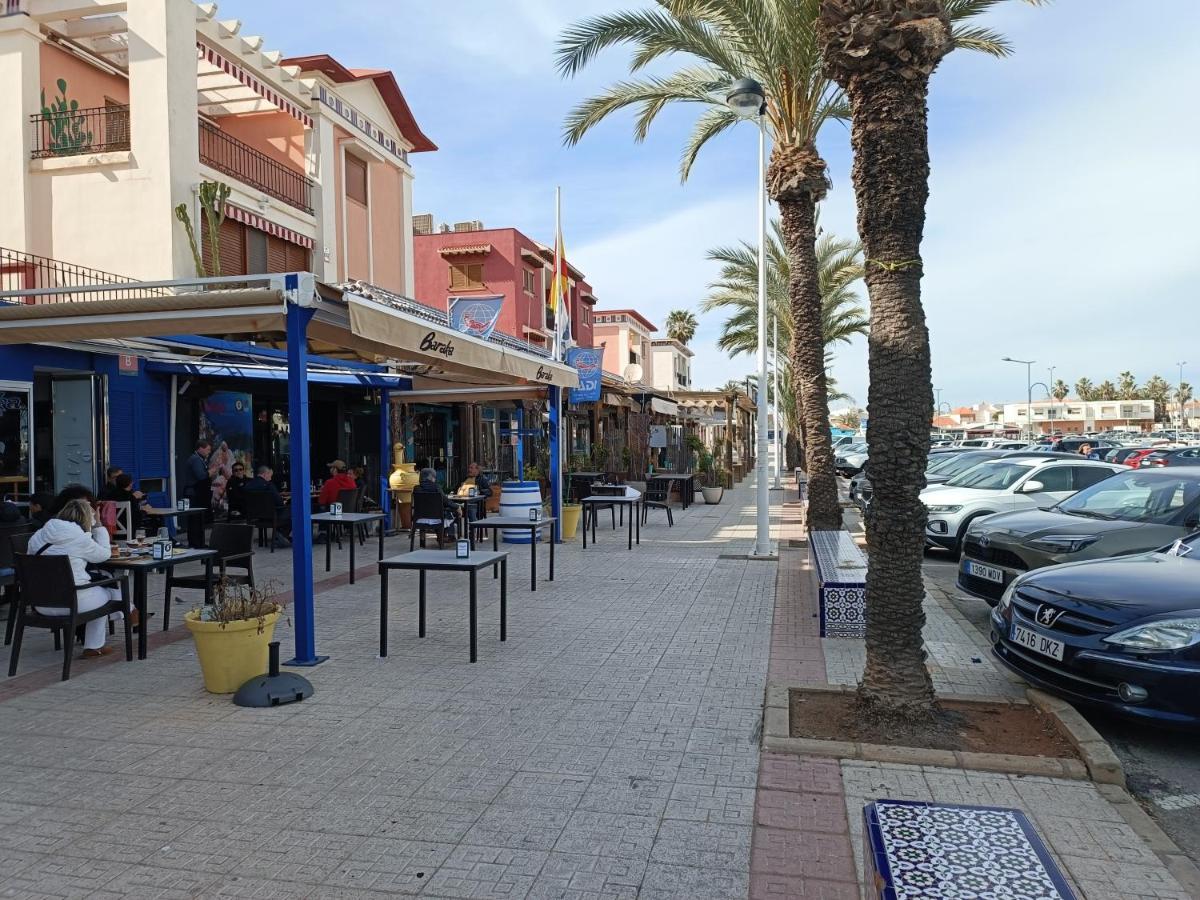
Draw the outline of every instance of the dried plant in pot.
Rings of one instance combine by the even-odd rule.
[[[213,603],[195,607],[184,616],[185,624],[194,639],[206,689],[213,693],[233,693],[245,682],[267,671],[268,645],[283,607],[274,600],[275,588],[271,583],[258,587],[240,584],[222,578],[215,586]]]
[[[719,503],[723,497],[724,485],[724,473],[715,464],[713,455],[706,451],[701,454],[699,463],[700,467],[699,478],[705,503],[711,505]]]

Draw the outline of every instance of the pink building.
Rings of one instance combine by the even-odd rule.
[[[445,312],[454,298],[504,297],[497,331],[541,345],[547,345],[553,338],[553,317],[548,307],[554,260],[553,250],[513,228],[484,229],[479,222],[458,223],[452,231],[433,232],[432,216],[414,216],[415,300]],[[597,300],[583,274],[568,263],[572,332],[575,342],[582,347],[593,347],[593,309]]]
[[[595,314],[594,341],[604,346],[603,369],[610,374],[649,386],[654,383],[652,341],[651,334],[657,331],[657,327],[637,311],[630,309],[597,310]],[[627,373],[637,372],[629,366],[638,366],[642,374],[628,378]]]

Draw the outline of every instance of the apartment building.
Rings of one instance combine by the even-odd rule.
[[[630,309],[614,309],[610,310],[596,310],[593,337],[596,346],[604,346],[603,369],[615,376],[647,385],[654,384],[652,341],[652,334],[657,331],[657,327],[637,311]],[[637,366],[641,373],[636,375],[631,366]]]
[[[1122,429],[1152,430],[1155,423],[1155,404],[1153,400],[1083,401],[1068,399],[1062,401],[1049,399],[1034,402],[1030,408],[1023,402],[1003,404],[1003,422],[1024,429],[1031,425],[1035,432],[1045,434],[1057,432],[1076,433]],[[1032,419],[1028,414],[1032,409]]]
[[[649,383],[654,389],[670,392],[690,390],[692,386],[691,369],[691,361],[695,354],[684,344],[672,338],[650,340],[651,365],[650,370],[651,379]]]

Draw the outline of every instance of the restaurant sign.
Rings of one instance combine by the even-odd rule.
[[[491,336],[496,327],[503,303],[503,295],[493,297],[454,297],[450,299],[449,319],[451,327],[458,331],[486,339]]]
[[[579,387],[571,389],[571,403],[594,402],[600,401],[601,389],[601,349],[573,347],[568,350],[566,362],[577,371],[579,378]]]

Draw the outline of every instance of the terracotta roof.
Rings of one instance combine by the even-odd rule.
[[[617,314],[625,314],[630,316],[635,319],[643,325],[650,331],[658,331],[657,327],[642,315],[635,310],[629,309],[597,309],[593,311],[595,316]]]
[[[433,151],[439,149],[420,129],[391,71],[380,69],[347,69],[326,53],[285,58],[280,64],[299,66],[302,71],[320,71],[336,83],[346,83],[369,79],[373,81],[401,134],[412,146],[412,152]]]
[[[489,244],[479,244],[475,245],[470,245],[451,247],[445,247],[439,250],[440,255],[445,256],[470,255],[486,255],[492,251],[492,246]]]
[[[946,416],[939,416],[934,419],[932,424],[937,427],[951,427],[959,425],[957,421],[950,417]]]

